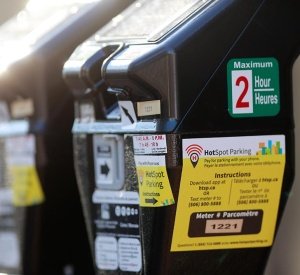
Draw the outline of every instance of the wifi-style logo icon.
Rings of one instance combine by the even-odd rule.
[[[199,156],[202,154],[203,150],[203,149],[200,145],[196,144],[190,144],[186,149],[186,151],[194,168],[195,168],[199,160]]]

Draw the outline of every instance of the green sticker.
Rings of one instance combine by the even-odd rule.
[[[228,107],[229,112],[232,117],[257,117],[274,116],[278,114],[280,110],[279,72],[279,68],[277,60],[274,58],[243,58],[239,59],[233,59],[228,62],[227,67],[228,97]]]

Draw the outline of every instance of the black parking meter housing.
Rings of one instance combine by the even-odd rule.
[[[5,150],[5,141],[19,137],[30,136],[34,141],[34,166],[37,172],[45,198],[43,204],[14,207],[9,203],[10,210],[7,216],[0,214],[0,223],[1,233],[11,232],[17,236],[18,245],[13,248],[18,252],[17,260],[8,259],[0,261],[0,272],[11,274],[93,274],[93,266],[76,182],[73,167],[71,127],[74,119],[74,110],[72,96],[69,92],[62,78],[61,73],[63,64],[78,44],[85,40],[104,24],[126,7],[132,1],[103,1],[72,2],[61,8],[55,18],[50,18],[57,20],[62,14],[67,13],[65,20],[51,29],[40,29],[30,34],[37,34],[37,40],[30,47],[30,54],[13,62],[1,76],[0,98],[2,103],[8,107],[5,120],[1,117],[0,129],[1,141],[1,150]],[[27,14],[25,9],[20,16],[9,22],[10,33],[6,33],[5,25],[1,31],[7,36],[20,30],[12,28],[18,25],[16,21]],[[6,154],[1,165],[5,166]],[[5,177],[4,188],[8,184]],[[46,24],[39,24],[40,28]]]
[[[102,70],[98,76],[99,94],[113,94],[118,105],[101,118],[93,114],[91,122],[79,114],[73,126],[75,164],[77,177],[83,200],[88,230],[98,274],[262,274],[293,182],[294,170],[294,147],[291,73],[293,64],[299,53],[299,19],[296,12],[300,6],[295,0],[286,1],[252,0],[248,2],[237,0],[233,1],[195,1],[183,12],[150,35],[138,35],[138,27],[134,25],[131,15],[138,12],[153,16],[150,11],[151,4],[139,0],[138,8],[133,6],[123,13],[123,21],[115,25],[109,24],[97,33],[100,53],[105,43],[113,44],[121,41],[123,46],[106,58],[97,61]],[[124,172],[123,185],[114,185],[119,180],[105,181],[111,170],[115,172],[119,164],[114,161],[114,151],[111,139],[124,150],[119,159],[124,158]],[[132,215],[130,206],[117,198],[124,197],[128,201],[131,193],[139,192],[139,207],[133,206],[139,213],[139,219]],[[72,56],[64,67],[64,76],[74,93],[79,86],[75,82],[70,81]],[[169,187],[174,197],[163,202],[159,201]],[[86,95],[85,102],[97,108],[92,98]],[[280,182],[278,188],[266,186],[266,182]],[[119,212],[122,207],[129,208],[129,214]],[[84,81],[84,74],[79,74],[77,80]],[[85,91],[92,89],[96,95],[97,90],[90,85]],[[134,233],[129,230],[132,225],[137,229]],[[274,169],[276,158],[281,159]],[[161,177],[161,183],[152,180]],[[81,104],[77,96],[75,104]]]
[[[101,64],[115,51],[122,46],[120,43],[108,45],[104,44],[99,47],[94,38],[92,37],[76,49],[68,61],[64,66],[64,78],[66,83],[72,91],[76,100],[75,111],[75,115],[77,119],[82,118],[86,120],[98,120],[105,119],[110,108],[115,102],[115,97],[106,92],[107,88],[108,88],[101,76]]]

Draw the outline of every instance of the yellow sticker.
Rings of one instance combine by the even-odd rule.
[[[139,184],[140,202],[140,206],[149,207],[161,207],[170,205],[175,203],[168,176],[166,169],[165,156],[149,156],[144,155],[142,156],[135,156],[135,160],[138,179]]]
[[[16,206],[28,206],[38,204],[44,202],[44,195],[38,175],[36,170],[34,166],[18,165],[13,166],[9,167],[11,177],[13,193],[13,204]]]
[[[219,249],[261,247],[271,246],[273,241],[285,165],[285,137],[281,134],[271,136],[260,136],[190,139],[183,140],[183,168],[171,247],[171,251],[185,251]]]

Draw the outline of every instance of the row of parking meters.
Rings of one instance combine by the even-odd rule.
[[[103,21],[86,36],[96,33],[77,47],[66,62],[67,54],[43,62],[29,80],[18,73],[1,94],[2,100],[10,104],[10,113],[32,118],[29,125],[27,120],[8,120],[3,122],[2,157],[3,171],[9,170],[12,180],[2,179],[4,183],[11,181],[16,205],[29,201],[33,204],[44,201],[40,206],[16,207],[17,211],[27,211],[11,223],[18,230],[27,233],[22,240],[22,250],[25,263],[38,256],[39,271],[31,272],[6,268],[3,272],[35,274],[66,274],[262,274],[293,182],[294,166],[294,147],[291,72],[293,64],[299,53],[299,2],[292,0],[210,0],[136,1],[131,4],[120,1],[110,13],[102,0],[99,4],[99,10],[92,6],[90,13],[80,17],[72,33],[81,34],[79,27],[94,23],[101,17]],[[74,97],[73,152],[75,170],[94,267],[88,262],[89,252],[84,247],[85,235],[72,179],[71,137],[72,101],[64,89],[58,89],[56,84],[62,82],[62,76]],[[15,243],[12,230],[2,229],[2,218],[8,218],[0,212],[1,242],[11,247]],[[13,129],[19,133],[22,127],[27,134],[17,138],[11,138]],[[29,187],[22,193],[18,185],[25,177]],[[54,46],[60,48],[70,30],[61,33],[62,40]],[[42,249],[37,252],[31,249],[36,246]],[[7,193],[11,189],[3,185]]]

